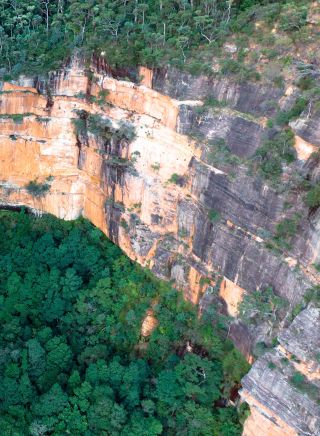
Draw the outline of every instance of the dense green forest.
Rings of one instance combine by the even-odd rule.
[[[286,32],[298,32],[306,22],[308,0],[137,0],[0,0],[0,69],[0,73],[5,79],[22,73],[33,74],[43,73],[56,69],[76,50],[89,57],[92,53],[104,54],[109,64],[119,66],[126,66],[142,64],[152,66],[169,64],[181,67],[187,64],[191,71],[197,72],[201,70],[212,73],[210,56],[218,52],[221,44],[228,35],[242,34],[249,35],[253,33],[255,20],[263,20],[266,24],[273,25],[276,20],[280,20],[280,29]],[[254,37],[259,39],[264,33],[260,31]],[[230,70],[230,65],[226,65],[225,69]],[[265,34],[270,39],[270,31]],[[267,45],[270,49],[270,41]]]
[[[97,229],[83,219],[72,222],[61,221],[49,215],[37,218],[24,212],[0,211],[0,350],[0,422],[1,436],[50,435],[98,435],[149,436],[161,434],[195,436],[202,435],[233,436],[241,434],[243,411],[234,407],[222,407],[232,388],[248,369],[248,365],[226,338],[225,325],[214,311],[205,313],[200,320],[196,308],[183,300],[182,295],[167,283],[155,279],[151,274],[132,262]],[[150,337],[141,337],[141,326],[147,310],[152,306],[158,324]]]

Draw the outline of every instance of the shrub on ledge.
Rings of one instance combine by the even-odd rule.
[[[25,187],[28,193],[34,197],[39,198],[43,197],[47,194],[50,189],[50,185],[46,182],[42,183],[37,182],[37,180],[33,180],[26,184]]]

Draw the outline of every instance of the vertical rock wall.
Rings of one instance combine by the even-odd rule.
[[[319,260],[319,212],[306,210],[299,192],[287,190],[279,192],[248,171],[244,161],[253,155],[266,136],[265,119],[275,111],[265,102],[273,100],[285,105],[285,96],[281,90],[252,84],[240,85],[226,79],[195,78],[172,70],[153,72],[143,68],[135,76],[141,79],[140,84],[117,78],[102,61],[95,60],[89,75],[78,61],[73,60],[64,70],[52,75],[48,84],[38,79],[22,78],[14,84],[3,83],[0,99],[0,198],[1,204],[26,205],[51,213],[63,219],[74,219],[82,214],[103,231],[133,259],[148,267],[160,277],[174,280],[192,302],[200,302],[202,309],[218,299],[225,303],[225,312],[236,318],[238,304],[246,293],[271,287],[289,303],[281,325],[285,325],[285,318],[311,285],[319,281],[318,272],[311,266]],[[281,434],[296,434],[287,415],[275,418],[276,410],[267,419],[261,404],[268,391],[258,394],[246,380],[243,397],[252,405],[253,414],[246,426],[246,434],[278,434],[269,423],[275,421]],[[318,115],[312,113],[312,119],[296,121],[292,127],[295,131],[298,155],[297,168],[302,168],[313,177],[317,169],[309,158],[318,145],[317,129],[313,127]],[[302,213],[298,231],[288,251],[278,254],[269,248],[268,241],[280,221],[292,214],[293,209]],[[249,331],[247,326],[236,319],[230,329],[230,335],[241,350],[250,360],[252,343],[269,337],[263,328]],[[238,161],[222,162],[210,158],[207,143],[221,138]],[[47,194],[39,197],[30,194],[26,188],[27,183],[36,179],[51,186]],[[200,109],[207,95],[226,102],[227,106],[214,110]],[[131,141],[118,133],[129,126],[136,133]],[[89,119],[105,123],[108,127],[89,129]],[[289,200],[293,208],[285,209]]]

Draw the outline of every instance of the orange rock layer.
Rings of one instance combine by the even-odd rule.
[[[198,154],[192,141],[186,136],[178,134],[175,129],[179,107],[178,102],[151,89],[152,73],[146,69],[141,70],[142,86],[97,74],[91,85],[82,68],[75,63],[68,72],[55,78],[55,91],[51,101],[29,86],[24,87],[7,83],[2,87],[0,110],[0,199],[1,203],[24,204],[51,213],[63,219],[74,219],[82,214],[109,236],[108,221],[105,210],[106,201],[110,198],[110,186],[102,180],[104,157],[99,151],[99,145],[93,135],[89,135],[88,145],[82,148],[82,165],[79,165],[80,153],[74,122],[78,117],[77,111],[82,110],[111,119],[116,123],[121,120],[127,120],[135,126],[136,138],[129,146],[125,159],[135,153],[138,157],[134,166],[140,177],[126,175],[124,185],[116,184],[113,194],[113,200],[124,205],[125,210],[120,219],[128,221],[133,210],[144,224],[162,236],[172,232],[177,233],[176,208],[184,190],[172,183],[169,187],[167,183],[173,172],[183,175],[187,172],[190,159]],[[157,245],[157,239],[147,254],[140,254],[135,243],[130,240],[124,228],[120,227],[117,242],[129,256],[144,265],[151,262]],[[38,199],[27,192],[26,184],[32,180],[44,182],[50,177],[50,192]],[[196,292],[188,296],[196,303],[200,290],[198,272],[190,270],[190,283]],[[84,97],[90,85],[90,94],[98,99],[102,94],[106,104],[89,103]],[[155,212],[164,217],[161,225],[153,223],[152,216]]]
[[[246,401],[250,405],[250,409],[251,413],[245,422],[243,431],[242,436],[298,436],[298,433],[282,420],[268,409],[263,406],[252,397],[248,394],[242,394],[242,399]]]

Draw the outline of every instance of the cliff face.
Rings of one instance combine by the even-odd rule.
[[[160,278],[173,279],[184,291],[187,298],[204,308],[219,298],[230,315],[237,316],[237,307],[244,294],[270,286],[290,304],[280,320],[280,328],[285,325],[287,316],[312,284],[318,281],[318,273],[311,265],[319,261],[319,211],[309,213],[298,190],[290,189],[276,190],[248,171],[243,161],[253,156],[266,134],[266,118],[275,113],[274,105],[266,104],[272,100],[285,109],[292,103],[291,93],[274,88],[253,84],[241,85],[226,79],[195,78],[173,70],[152,72],[146,69],[140,69],[141,84],[112,77],[102,63],[95,62],[89,74],[75,59],[64,70],[52,75],[48,84],[38,79],[22,78],[14,84],[4,83],[0,97],[0,199],[3,204],[22,204],[51,213],[63,219],[73,219],[82,214],[103,231],[133,259],[153,270]],[[316,178],[316,167],[307,160],[320,141],[320,133],[312,126],[317,124],[317,112],[293,123],[298,159],[295,168]],[[297,211],[301,214],[300,222],[290,248],[280,254],[271,250],[267,243],[277,224]],[[230,329],[230,335],[244,354],[251,358],[253,343],[270,338],[270,326],[262,325],[252,330],[236,319]],[[263,405],[269,390],[257,392],[248,381],[244,386],[244,396],[252,406],[253,414],[250,422],[258,422],[255,415],[261,416],[260,428],[271,426],[270,434],[277,434],[278,419],[267,418],[262,406],[272,410],[273,417],[278,411]],[[207,143],[222,139],[237,161],[224,159],[217,153],[212,157]],[[42,196],[31,195],[25,185],[33,179],[50,185],[49,191]],[[209,96],[227,105],[218,109],[206,108],[202,101]],[[284,412],[279,418],[283,429],[289,427],[288,435],[297,430]],[[247,435],[255,434],[252,425],[247,424]]]
[[[320,435],[320,365],[319,361],[320,335],[319,325],[320,321],[320,309],[310,308],[304,310],[298,315],[289,328],[284,330],[279,336],[279,345],[271,352],[266,353],[263,357],[257,360],[249,373],[242,381],[243,388],[242,396],[250,406],[252,414],[245,424],[244,435],[249,436],[262,434],[283,435]]]

